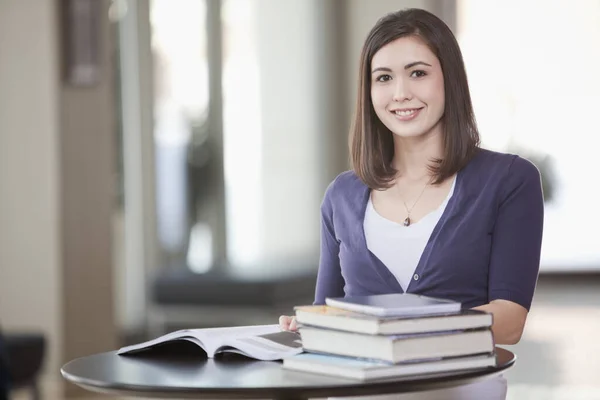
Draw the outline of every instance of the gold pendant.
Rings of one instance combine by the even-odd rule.
[[[407,227],[410,226],[411,223],[410,218],[411,217],[407,217],[404,221],[403,225]]]

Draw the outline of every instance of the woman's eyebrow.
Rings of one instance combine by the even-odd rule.
[[[418,65],[423,65],[431,67],[431,65],[423,61],[416,61],[405,65],[404,68],[406,70]],[[391,68],[385,67],[378,67],[374,69],[373,69],[371,73],[373,74],[373,73],[381,71],[388,72],[392,72]]]
[[[405,64],[404,70],[409,69],[417,65],[423,65],[431,67],[431,65],[423,61],[417,61],[410,63],[406,65]]]
[[[389,68],[385,67],[379,67],[374,69],[373,69],[371,73],[373,74],[374,73],[380,71],[388,72],[392,72],[393,71]]]

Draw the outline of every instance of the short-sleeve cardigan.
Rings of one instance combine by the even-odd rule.
[[[486,304],[495,299],[503,299],[515,302],[529,310],[536,285],[539,267],[543,226],[544,205],[539,171],[530,161],[515,155],[480,149],[467,165],[457,173],[454,192],[432,233],[418,263],[407,292],[460,301],[464,309]],[[363,228],[364,216],[371,190],[351,171],[346,171],[338,176],[328,187],[321,205],[321,242],[319,267],[314,304],[324,304],[326,297],[395,293],[403,293],[402,288],[391,272],[367,247]]]

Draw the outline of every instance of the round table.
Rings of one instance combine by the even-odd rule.
[[[222,354],[213,359],[207,359],[204,353],[196,351],[184,353],[146,354],[142,353],[132,356],[121,356],[113,352],[102,353],[72,360],[61,368],[61,373],[65,379],[90,391],[125,396],[159,397],[164,398],[274,398],[279,399],[369,395],[414,392],[458,386],[497,376],[514,364],[516,357],[511,351],[497,347],[497,367],[489,369],[397,378],[383,381],[364,382],[282,369],[282,362],[255,361],[235,354]]]

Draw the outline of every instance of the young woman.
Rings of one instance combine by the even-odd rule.
[[[425,10],[409,9],[389,14],[378,21],[365,40],[360,61],[359,86],[350,146],[352,169],[339,175],[328,187],[322,204],[321,255],[314,304],[323,304],[326,297],[409,292],[460,301],[464,308],[480,309],[494,314],[492,330],[497,344],[516,344],[520,339],[531,303],[538,275],[543,225],[543,200],[539,170],[528,161],[515,155],[493,152],[481,148],[461,52],[452,31],[438,18]],[[294,318],[282,316],[279,323],[283,329],[295,329]]]

